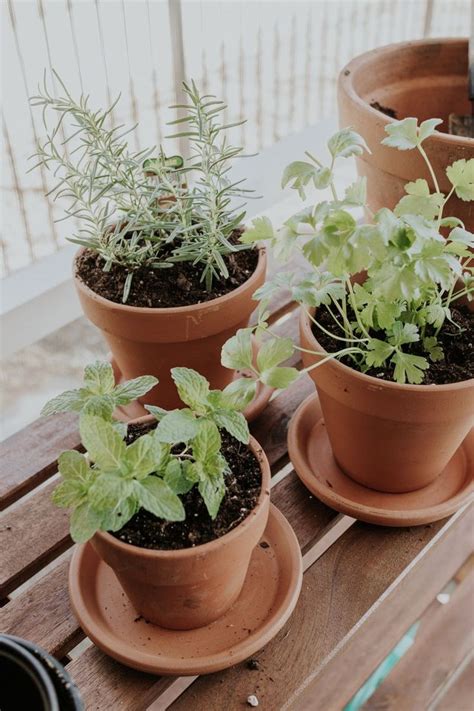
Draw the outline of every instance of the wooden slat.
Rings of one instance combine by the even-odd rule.
[[[256,656],[260,671],[251,671],[244,664],[217,674],[199,678],[172,706],[172,710],[221,711],[224,697],[226,711],[240,710],[249,694],[256,694],[263,708],[286,709],[288,701],[308,679],[316,679],[328,667],[335,650],[346,649],[351,639],[357,638],[357,644],[338,669],[329,686],[322,682],[311,686],[311,697],[304,706],[295,704],[292,708],[304,708],[313,711],[340,709],[358,687],[367,675],[365,657],[374,647],[378,658],[390,650],[390,628],[392,616],[384,601],[388,595],[397,607],[397,615],[404,610],[405,619],[417,614],[420,604],[426,605],[426,590],[433,596],[441,587],[440,578],[450,577],[465,557],[472,517],[465,512],[451,520],[415,529],[384,529],[357,523],[338,540],[305,574],[301,596],[294,614],[286,626],[272,642]],[[414,603],[403,592],[408,570],[413,570],[418,601]],[[370,636],[368,621],[377,618],[375,629]],[[364,634],[357,634],[364,617]],[[362,649],[359,644],[369,637]],[[363,669],[361,680],[359,666]]]
[[[334,640],[325,658],[314,662],[306,678],[296,690],[285,708],[302,711],[343,707],[382,661],[413,622],[418,619],[434,597],[453,576],[472,549],[472,528],[474,524],[474,506],[470,505],[444,521],[410,530],[397,529],[383,531],[379,528],[357,525],[356,529],[365,528],[365,540],[360,540],[350,560],[352,587],[346,586],[351,605],[356,606],[361,576],[367,590],[378,586],[372,568],[382,566],[392,580],[383,595],[375,598],[365,613],[361,613],[355,625],[339,640]],[[337,589],[345,587],[346,572],[341,570],[342,564],[337,572]],[[355,535],[352,528],[345,539]],[[329,552],[334,554],[339,543]],[[369,539],[373,543],[368,547]]]
[[[0,599],[4,597],[52,560],[69,546],[72,542],[69,536],[69,511],[54,506],[51,499],[51,494],[58,482],[54,481],[46,485],[29,497],[18,501],[0,514]]]
[[[422,618],[415,642],[363,707],[364,711],[376,711],[382,708],[386,711],[395,711],[400,708],[406,711],[417,711],[428,708],[431,702],[435,699],[473,647],[472,617],[474,594],[474,571],[455,589],[448,603],[437,608],[426,620]]]
[[[68,584],[68,571],[72,550],[68,552],[52,570],[46,574],[29,589],[0,609],[0,630],[4,633],[14,634],[35,642],[60,659],[76,645],[84,635],[74,617],[69,603]]]
[[[436,705],[433,705],[430,711],[472,711],[474,695],[474,653],[471,653],[465,664],[463,663],[461,669],[447,689],[445,693]]]
[[[1,470],[0,485],[0,511],[4,508],[47,479],[56,469],[56,458],[61,450],[76,448],[80,445],[77,427],[77,415],[73,413],[61,415],[39,419],[2,442],[0,446],[0,466]]]

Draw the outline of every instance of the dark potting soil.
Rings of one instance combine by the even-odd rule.
[[[207,291],[201,278],[202,265],[194,265],[190,262],[176,263],[167,268],[153,268],[146,265],[135,270],[129,295],[126,303],[130,306],[156,308],[186,306],[205,302],[224,295],[236,289],[249,279],[255,270],[258,262],[258,249],[246,249],[223,257],[230,275],[224,282],[214,279],[211,291]],[[123,292],[128,270],[121,265],[113,264],[108,272],[103,271],[104,261],[101,256],[92,250],[86,249],[76,261],[76,275],[92,290],[99,295],[115,303],[122,303]],[[236,242],[242,231],[235,231],[234,241]]]
[[[167,522],[142,509],[119,531],[112,534],[123,542],[144,548],[162,550],[174,550],[192,547],[203,544],[223,536],[241,523],[256,506],[260,493],[262,480],[259,462],[249,448],[222,431],[223,451],[231,472],[226,477],[226,491],[216,518],[212,520],[196,487],[181,497],[186,513],[186,520],[178,522]],[[126,442],[130,443],[151,428],[149,425],[129,425]]]
[[[378,101],[374,101],[370,103],[371,107],[379,111],[392,118],[396,119],[397,117],[397,112],[393,109],[389,107],[382,106]]]
[[[423,385],[456,383],[474,378],[474,315],[465,305],[450,309],[454,323],[446,320],[438,336],[438,341],[444,352],[444,359],[436,362],[430,362],[429,368],[424,375]],[[318,310],[317,319],[326,330],[335,335],[341,335],[340,330],[325,307]],[[394,366],[388,363],[383,367],[369,369],[366,374],[385,380],[393,380]],[[319,329],[313,324],[313,334],[321,346],[328,352],[334,351],[334,340]],[[403,347],[403,350],[411,354],[427,357],[420,341]],[[351,357],[347,356],[340,359],[344,364],[356,369],[356,365]],[[383,338],[383,334],[373,332],[373,336]],[[349,313],[349,320],[355,320],[353,314]]]

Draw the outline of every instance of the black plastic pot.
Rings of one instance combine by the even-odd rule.
[[[2,682],[0,686],[0,711],[17,711],[21,709],[31,709],[35,711],[83,711],[84,707],[77,688],[66,670],[57,660],[41,648],[31,642],[9,635],[0,635],[0,665]]]

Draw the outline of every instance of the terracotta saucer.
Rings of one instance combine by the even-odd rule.
[[[429,523],[445,518],[474,498],[474,430],[473,428],[445,469],[433,483],[417,491],[399,494],[380,492],[365,487],[354,481],[341,470],[334,458],[324,422],[317,392],[302,402],[291,421],[288,434],[288,449],[290,458],[301,481],[316,497],[335,510],[365,522],[388,526],[411,526]]]
[[[71,561],[69,576],[69,589],[73,610],[85,632],[99,648],[112,657],[130,667],[155,674],[192,675],[214,672],[231,666],[249,657],[269,642],[288,620],[297,602],[302,582],[302,562],[300,548],[294,532],[285,518],[275,507],[271,505],[269,520],[260,544],[255,548],[242,592],[237,601],[224,616],[207,627],[186,631],[168,630],[146,622],[138,616],[119,584],[111,568],[102,561],[89,543],[77,546]]]
[[[246,408],[244,412],[246,418],[248,422],[253,421],[264,409],[273,393],[274,389],[259,383],[257,387],[257,393],[255,397]],[[115,411],[114,416],[118,419],[127,422],[145,416],[149,416],[148,412],[140,402],[135,401],[125,406],[118,406]],[[122,378],[121,372],[116,362],[112,356],[108,356],[113,368],[115,377],[117,383],[121,382]],[[235,371],[235,379],[245,376],[251,375],[246,371]],[[255,360],[258,352],[258,347],[254,339],[253,343],[254,349],[254,358]]]

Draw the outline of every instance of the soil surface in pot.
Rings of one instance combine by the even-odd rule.
[[[262,480],[259,462],[249,448],[222,431],[223,447],[222,451],[232,472],[226,476],[226,492],[216,518],[212,520],[196,487],[181,497],[186,513],[186,520],[179,522],[169,522],[159,518],[142,509],[119,531],[112,534],[122,541],[143,548],[162,550],[174,550],[192,547],[203,544],[223,536],[241,523],[255,507],[259,498]],[[127,443],[131,443],[150,428],[149,424],[139,425],[132,425],[128,427]]]
[[[202,265],[194,265],[190,262],[176,263],[167,268],[154,268],[145,266],[135,270],[127,303],[128,306],[158,308],[188,306],[208,301],[224,295],[236,289],[248,280],[255,270],[258,262],[258,249],[247,249],[242,251],[233,253],[223,257],[230,275],[224,282],[214,279],[212,290],[208,292],[201,280]],[[128,270],[121,265],[113,264],[108,272],[103,271],[104,261],[94,250],[86,249],[76,261],[76,274],[89,288],[102,297],[116,303],[122,303],[123,292]],[[236,244],[242,231],[235,231],[233,240]]]
[[[370,103],[371,107],[379,111],[392,118],[396,119],[397,117],[397,112],[393,109],[392,108],[381,105],[378,101],[374,101]]]
[[[446,384],[464,381],[474,378],[474,312],[470,312],[466,306],[451,309],[453,323],[446,320],[438,336],[438,341],[444,352],[444,359],[436,362],[430,362],[430,367],[425,373],[422,384]],[[317,319],[326,330],[335,335],[342,336],[341,331],[330,314],[324,306],[318,309]],[[328,352],[333,352],[335,341],[313,324],[312,330],[315,337],[321,346]],[[366,374],[383,380],[393,380],[394,366],[388,363],[383,367],[369,369]],[[409,353],[426,357],[421,341],[403,346],[403,350]],[[339,359],[346,365],[355,369],[355,363],[347,356]],[[372,331],[373,337],[383,339],[383,332]],[[349,312],[349,320],[355,320],[353,313]],[[426,336],[432,335],[427,329]]]

